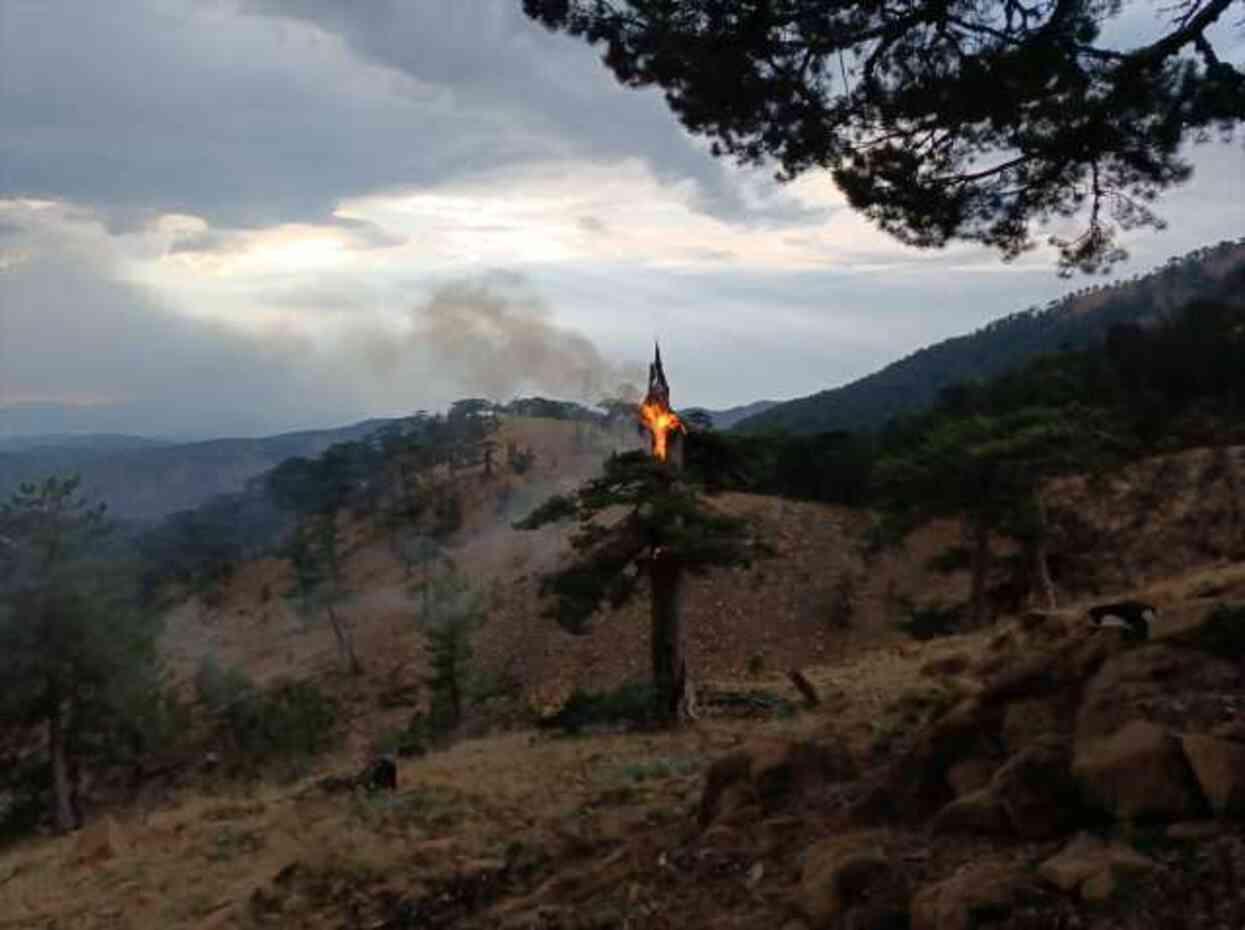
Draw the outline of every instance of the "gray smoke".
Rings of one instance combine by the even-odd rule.
[[[641,365],[617,364],[606,359],[592,341],[580,333],[556,323],[547,305],[539,297],[503,291],[499,283],[480,280],[451,283],[437,291],[428,301],[413,310],[414,340],[421,350],[462,392],[501,401],[531,392],[594,403],[605,397],[638,397],[636,384],[644,374]]]

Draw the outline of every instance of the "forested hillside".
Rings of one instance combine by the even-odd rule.
[[[870,375],[849,384],[781,404],[739,422],[734,428],[743,432],[787,431],[800,433],[879,428],[895,416],[916,412],[930,405],[942,389],[953,384],[988,378],[1014,369],[1036,356],[1065,349],[1080,349],[1100,341],[1114,324],[1150,322],[1197,298],[1239,300],[1245,292],[1245,240],[1222,242],[1171,260],[1148,275],[1102,287],[1085,288],[1042,308],[1034,307],[1006,316],[975,332],[926,347]]]

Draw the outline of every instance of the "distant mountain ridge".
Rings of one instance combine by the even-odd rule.
[[[1034,357],[1066,349],[1080,349],[1101,340],[1114,324],[1150,322],[1194,299],[1245,300],[1245,237],[1235,242],[1227,241],[1172,259],[1150,274],[1110,285],[1084,289],[1039,308],[1035,307],[998,319],[968,335],[951,338],[914,352],[874,373],[849,384],[772,406],[763,412],[741,419],[734,427],[737,431],[755,433],[778,431],[805,433],[879,428],[895,416],[917,412],[931,404],[943,388],[964,381],[989,378],[1014,369]]]
[[[102,433],[58,433],[54,434],[16,435],[10,436],[0,435],[0,453],[26,452],[39,449],[71,449],[89,453],[105,454],[136,449],[153,448],[177,444],[172,440],[165,440],[133,435]]]
[[[315,457],[335,443],[361,439],[393,421],[389,419],[370,419],[339,428],[291,432],[263,438],[227,438],[176,444],[130,436],[90,435],[59,437],[9,437],[0,439],[0,499],[4,499],[20,482],[40,480],[54,473],[78,472],[81,476],[83,492],[92,500],[106,502],[112,515],[131,520],[148,521],[174,511],[192,508],[215,495],[243,491],[248,481],[291,457]]]
[[[695,411],[700,411],[710,416],[714,428],[721,430],[730,429],[742,420],[763,413],[783,402],[771,400],[761,400],[746,404],[720,410],[713,410],[701,407],[694,407],[682,412],[687,413]]]

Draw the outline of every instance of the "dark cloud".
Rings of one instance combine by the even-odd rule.
[[[814,222],[824,218],[823,211],[803,206],[766,181],[748,198],[731,166],[710,156],[707,146],[694,140],[678,126],[659,91],[638,92],[620,87],[601,65],[598,52],[575,40],[553,35],[535,26],[520,10],[520,3],[491,0],[453,0],[449,3],[380,0],[364,4],[342,0],[248,0],[247,9],[309,22],[345,38],[352,48],[368,59],[396,69],[422,83],[451,89],[462,108],[501,111],[515,129],[539,133],[574,157],[608,160],[630,157],[643,158],[658,177],[668,181],[695,180],[700,209],[727,221],[760,224]]]
[[[749,195],[738,175],[680,129],[659,95],[627,91],[615,85],[589,47],[546,33],[524,18],[516,3],[476,0],[434,2],[261,0],[239,4],[220,0],[180,5],[141,0],[118,6],[67,0],[13,1],[0,18],[0,194],[61,199],[94,206],[114,232],[132,231],[163,210],[203,215],[215,226],[256,227],[297,219],[326,219],[342,198],[363,193],[427,186],[543,161],[584,158],[608,162],[639,157],[665,181],[693,180],[701,208],[728,220],[795,223],[818,217],[766,184]]]

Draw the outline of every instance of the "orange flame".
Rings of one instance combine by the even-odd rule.
[[[641,421],[650,434],[653,455],[660,461],[666,462],[668,454],[668,437],[675,432],[686,432],[685,426],[673,411],[654,402],[646,402],[640,406]]]

